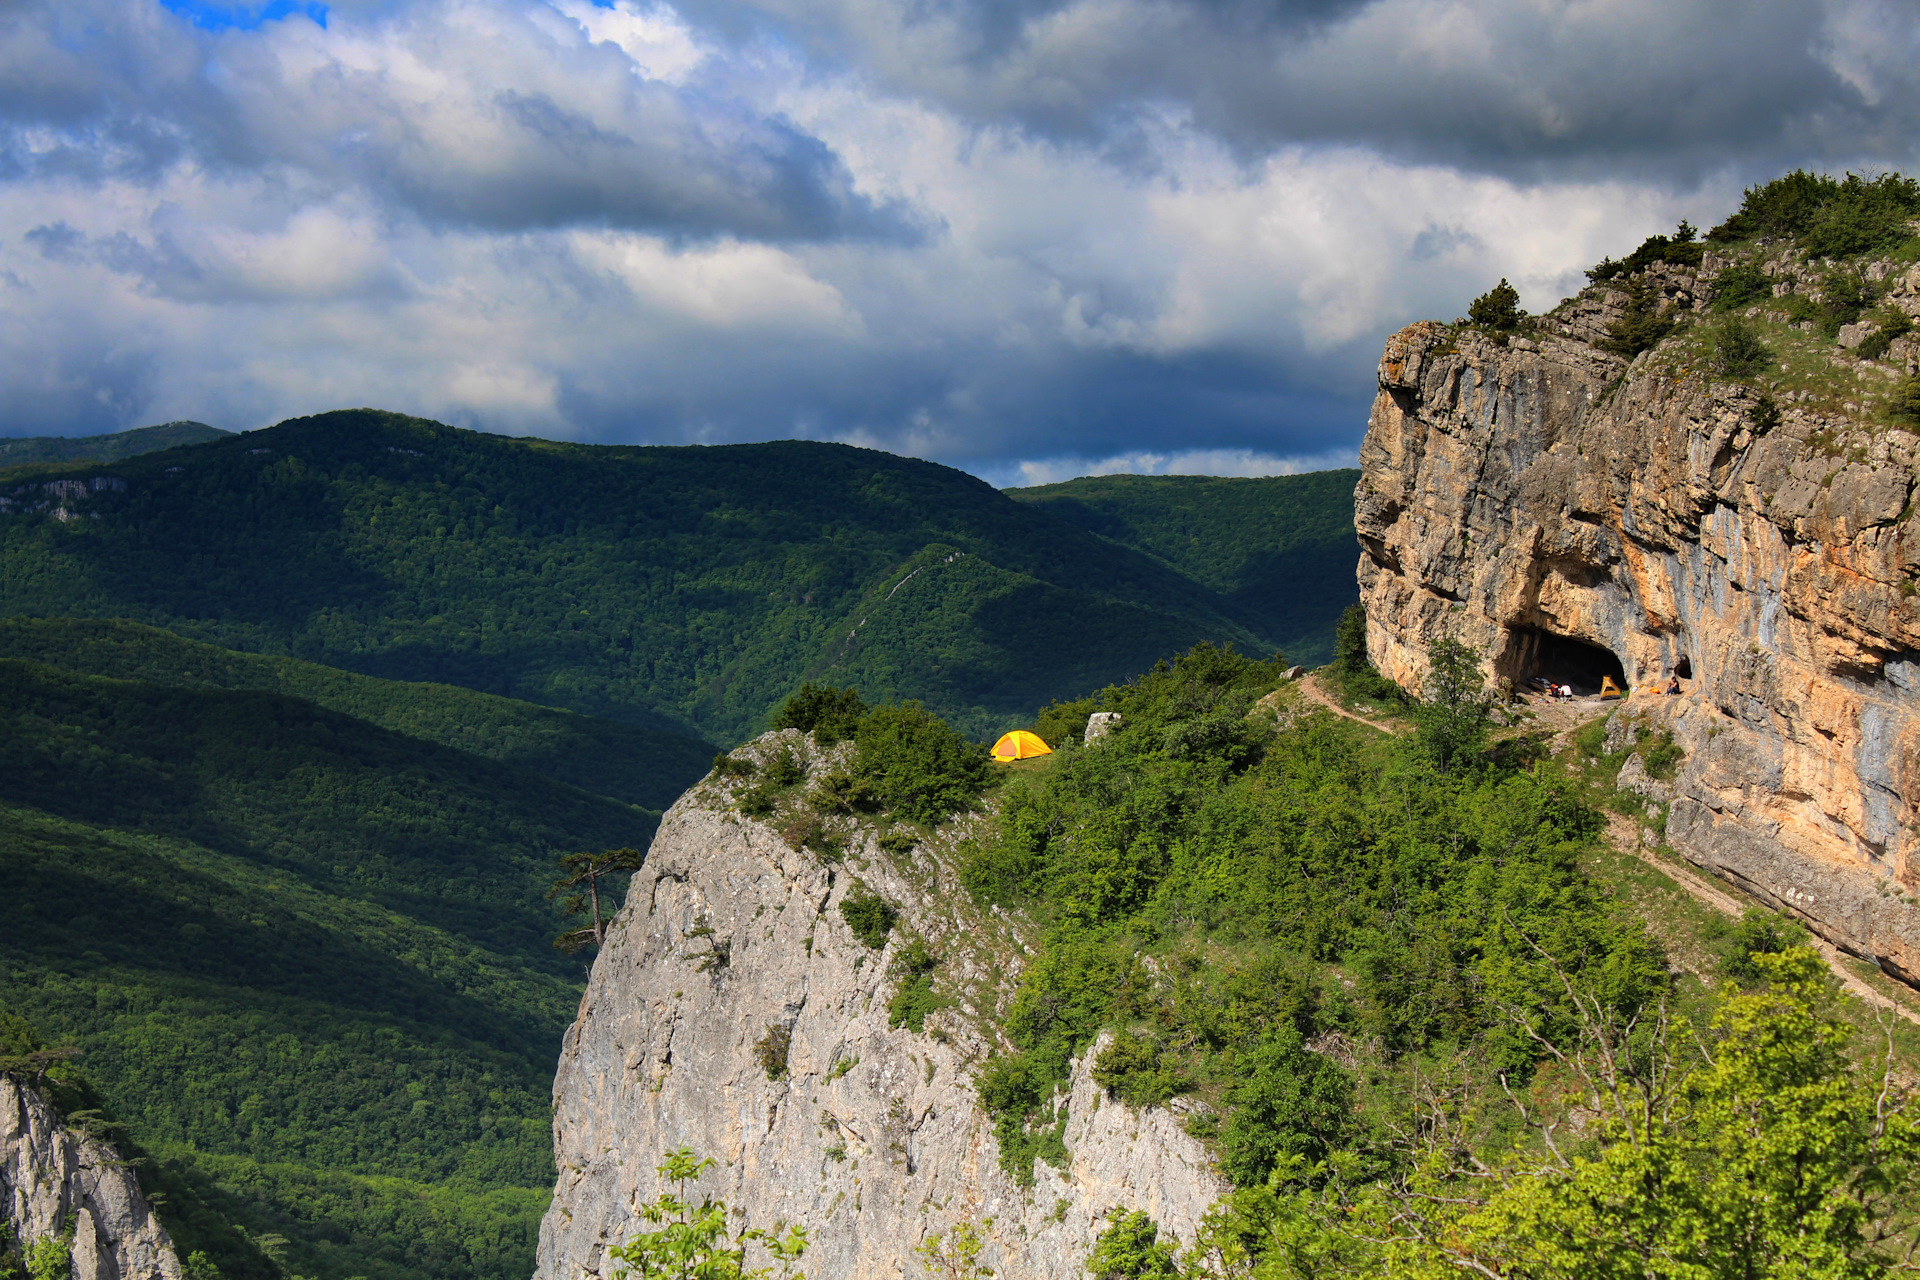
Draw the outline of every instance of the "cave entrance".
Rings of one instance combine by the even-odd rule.
[[[1625,691],[1628,685],[1622,663],[1610,650],[1587,642],[1536,628],[1521,628],[1514,633],[1519,645],[1518,675],[1522,683],[1537,677],[1572,688],[1575,694],[1590,696],[1600,692],[1603,678],[1610,676],[1617,687]]]

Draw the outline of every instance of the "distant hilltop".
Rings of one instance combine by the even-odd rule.
[[[139,455],[181,446],[204,443],[233,434],[197,421],[181,420],[121,432],[81,437],[29,437],[0,440],[0,468],[27,465],[79,462],[112,462]]]

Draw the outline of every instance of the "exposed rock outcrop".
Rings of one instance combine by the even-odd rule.
[[[541,1229],[537,1280],[580,1280],[614,1270],[606,1251],[644,1227],[637,1209],[662,1191],[655,1169],[665,1151],[685,1146],[722,1162],[696,1185],[736,1208],[738,1225],[802,1222],[813,1239],[803,1266],[809,1277],[919,1277],[927,1272],[915,1246],[963,1221],[981,1228],[987,1244],[980,1260],[1005,1280],[1078,1278],[1108,1208],[1143,1209],[1184,1240],[1222,1188],[1203,1149],[1164,1109],[1138,1113],[1103,1098],[1080,1061],[1067,1099],[1067,1169],[1037,1163],[1034,1186],[1024,1189],[1000,1169],[990,1122],[977,1105],[972,1076],[992,1046],[996,1018],[1027,950],[1018,920],[974,908],[949,875],[942,847],[892,856],[861,831],[837,864],[791,846],[773,824],[742,817],[720,780],[712,777],[672,806],[612,928],[563,1049],[555,1087],[556,1196]],[[926,1016],[924,1035],[888,1025],[896,956],[911,937],[924,938],[941,958],[935,990],[956,1004]],[[880,894],[901,912],[884,951],[868,948],[852,934],[839,906],[860,885]],[[795,731],[769,735],[735,754],[763,760],[782,747],[798,752],[815,776],[831,762]]]
[[[75,1133],[35,1090],[8,1074],[0,1074],[0,1207],[15,1249],[70,1232],[73,1280],[180,1280],[182,1270],[169,1238],[139,1190],[132,1172],[107,1143]]]
[[[1881,361],[1860,360],[1764,301],[1754,308],[1780,377],[1740,383],[1710,373],[1716,320],[1706,317],[1703,280],[1724,263],[1710,253],[1700,272],[1660,265],[1647,278],[1674,314],[1700,320],[1629,363],[1599,344],[1628,301],[1621,287],[1593,287],[1509,343],[1462,326],[1415,323],[1387,343],[1356,496],[1369,650],[1382,672],[1417,687],[1431,640],[1450,633],[1488,656],[1488,674],[1521,680],[1543,667],[1573,667],[1594,684],[1611,661],[1634,687],[1681,676],[1681,697],[1635,697],[1632,714],[1671,731],[1687,756],[1672,790],[1667,837],[1691,859],[1808,922],[1836,944],[1912,980],[1920,973],[1916,807],[1920,789],[1920,532],[1913,499],[1920,439],[1885,414],[1889,388],[1915,365],[1913,338],[1900,339]],[[1779,295],[1817,296],[1825,268],[1780,251],[1762,262]],[[1920,316],[1920,267],[1868,264],[1889,305]]]

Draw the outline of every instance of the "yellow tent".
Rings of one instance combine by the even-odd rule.
[[[1051,748],[1038,736],[1028,731],[1020,730],[1007,733],[996,742],[991,753],[994,760],[1001,763],[1051,754]]]

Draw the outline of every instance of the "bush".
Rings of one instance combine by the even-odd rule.
[[[1745,260],[1721,270],[1711,282],[1713,310],[1722,312],[1734,310],[1754,302],[1770,299],[1772,295],[1772,281],[1764,274],[1757,261]]]
[[[1704,245],[1696,240],[1697,230],[1683,219],[1672,236],[1656,235],[1648,238],[1627,258],[1617,262],[1609,257],[1586,272],[1589,280],[1597,283],[1622,277],[1631,277],[1653,265],[1662,262],[1685,266],[1698,266],[1704,258]]]
[[[1913,322],[1904,311],[1889,307],[1883,314],[1878,327],[1857,347],[1857,353],[1862,359],[1879,360],[1886,354],[1893,342],[1913,331]]]
[[[711,767],[711,773],[720,778],[752,776],[756,771],[756,766],[751,759],[733,756],[727,753],[721,753],[714,757]]]
[[[1142,1210],[1127,1211],[1117,1206],[1108,1211],[1109,1226],[1099,1237],[1086,1265],[1093,1280],[1180,1280],[1174,1247],[1157,1241],[1158,1225]]]
[[[774,717],[771,727],[776,730],[790,728],[812,733],[820,744],[824,746],[851,738],[868,709],[855,689],[815,685],[810,680],[786,700]]]
[[[755,1047],[756,1060],[764,1071],[769,1081],[778,1081],[788,1076],[788,1060],[791,1043],[791,1030],[780,1023],[769,1023]]]
[[[1800,939],[1800,933],[1772,912],[1749,908],[1728,932],[1727,953],[1722,965],[1722,972],[1729,978],[1745,986],[1757,985],[1766,975],[1753,958],[1757,955],[1781,954]]]
[[[1633,280],[1626,285],[1627,305],[1621,318],[1609,325],[1606,337],[1600,344],[1602,348],[1629,359],[1651,348],[1673,331],[1677,324],[1676,313],[1672,307],[1661,309],[1659,291],[1643,281]]]
[[[885,947],[890,933],[897,919],[897,911],[883,899],[863,887],[857,887],[842,901],[840,907],[843,917],[856,938],[868,948],[877,950]]]
[[[791,748],[784,744],[764,766],[764,775],[767,782],[776,787],[791,787],[805,778],[805,768]]]
[[[1657,780],[1670,781],[1676,774],[1679,766],[1685,759],[1686,752],[1673,741],[1672,732],[1664,730],[1648,742],[1642,753],[1644,767],[1649,775]]]
[[[1160,1105],[1192,1085],[1181,1073],[1166,1066],[1161,1048],[1153,1041],[1122,1032],[1098,1055],[1091,1073],[1093,1078],[1111,1097],[1139,1108]]]
[[[1920,375],[1911,375],[1896,386],[1889,403],[1889,412],[1896,420],[1920,427]]]
[[[1518,308],[1519,295],[1503,276],[1497,285],[1470,303],[1468,318],[1472,324],[1500,332],[1511,331],[1517,327],[1525,313]]]
[[[946,1005],[934,994],[930,975],[939,962],[922,939],[915,938],[904,946],[896,956],[894,970],[901,980],[888,1005],[888,1025],[890,1029],[904,1027],[916,1034],[924,1033],[925,1016]]]
[[[1260,1186],[1284,1156],[1298,1156],[1310,1163],[1324,1157],[1348,1128],[1353,1088],[1345,1072],[1324,1056],[1307,1051],[1297,1029],[1284,1026],[1272,1030],[1241,1066],[1241,1079],[1227,1090],[1226,1100],[1234,1108],[1221,1133],[1220,1166],[1238,1187]]]
[[[969,808],[986,787],[990,765],[984,751],[965,740],[944,721],[915,702],[873,709],[860,723],[855,738],[857,753],[853,773],[869,787],[875,804],[900,816],[932,826],[952,813]]]
[[[1750,377],[1769,365],[1774,358],[1772,353],[1761,341],[1755,328],[1739,316],[1729,316],[1721,324],[1715,335],[1713,364],[1717,371],[1731,377]]]
[[[1851,173],[1843,180],[1798,170],[1745,193],[1741,209],[1709,233],[1709,239],[1725,242],[1767,237],[1797,239],[1811,257],[1845,257],[1892,250],[1910,237],[1910,221],[1920,214],[1920,183],[1893,173],[1869,179]]]

